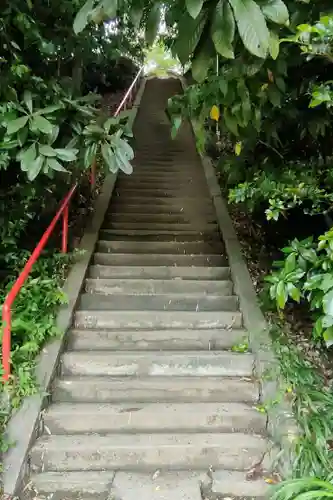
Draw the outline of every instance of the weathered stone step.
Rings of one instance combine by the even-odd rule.
[[[164,215],[173,214],[177,214],[181,215],[185,214],[186,216],[193,217],[193,212],[188,208],[181,205],[176,206],[166,205],[155,205],[143,204],[145,205],[137,204],[132,204],[121,202],[121,198],[117,198],[112,200],[110,207],[107,212],[107,216],[111,216],[118,211],[120,213],[132,213],[134,214],[143,212],[147,214],[160,214]],[[211,203],[207,206],[206,204],[200,208],[200,210],[197,209],[195,213],[199,212],[202,217],[212,216],[216,217],[213,207]]]
[[[171,266],[167,267],[149,266],[142,267],[138,266],[113,266],[93,265],[89,267],[88,274],[90,278],[132,279],[165,279],[176,280],[225,280],[230,278],[230,269],[227,267],[200,267],[196,268],[188,267],[177,267]]]
[[[166,229],[162,231],[157,232],[153,230],[131,230],[109,229],[103,228],[100,232],[100,238],[104,240],[113,241],[115,240],[120,241],[134,241],[139,242],[143,241],[150,242],[166,241],[187,242],[193,242],[204,241],[208,243],[221,242],[221,236],[218,231],[210,232],[209,233],[205,232],[197,233],[199,232],[194,230],[182,231],[170,231]]]
[[[154,266],[187,266],[210,267],[214,266],[221,267],[227,263],[225,257],[221,255],[194,255],[172,254],[141,254],[119,253],[115,254],[101,253],[95,253],[93,258],[94,264],[110,265],[114,266],[119,265],[123,266],[127,265],[132,266]]]
[[[216,281],[209,280],[207,281],[202,280],[198,281],[192,280],[180,280],[136,279],[116,279],[86,278],[85,290],[89,292],[96,292],[110,295],[119,294],[145,295],[184,294],[186,296],[193,294],[196,298],[203,295],[216,296],[230,296],[233,292],[233,285],[230,280]]]
[[[146,352],[125,352],[73,351],[63,353],[61,364],[62,374],[66,376],[150,376],[186,376],[203,377],[207,376],[218,377],[252,377],[254,359],[251,353],[236,353],[228,351],[217,351],[192,353],[179,351],[171,352],[154,351]]]
[[[104,224],[105,228],[113,229],[128,230],[151,230],[157,233],[161,230],[167,230],[171,233],[174,231],[186,231],[190,230],[197,231],[197,233],[203,232],[207,232],[218,231],[218,223],[208,223],[203,220],[202,221],[198,220],[192,223],[170,223],[166,225],[165,223],[145,222],[136,221],[128,222],[118,222],[111,219]]]
[[[123,329],[121,330],[136,329],[201,329],[242,328],[242,316],[240,312],[178,312],[160,311],[156,312],[144,311],[126,311],[126,313],[113,311],[77,311],[75,314],[75,327],[80,328]]]
[[[194,187],[199,187],[203,190],[202,182],[202,178],[188,178],[184,177],[183,179],[173,176],[168,178],[164,181],[159,175],[155,178],[152,176],[140,176],[140,174],[132,174],[129,178],[118,180],[116,187],[116,191],[120,191],[122,189],[140,189],[141,187],[145,189],[150,189],[154,188],[161,189],[180,188],[185,189],[189,186]]]
[[[123,377],[103,377],[68,377],[56,380],[53,387],[52,400],[56,402],[97,402],[106,403],[143,402],[180,402],[184,403],[205,402],[246,402],[257,404],[259,400],[259,385],[250,377],[235,378],[229,377],[224,378],[218,377],[143,377],[139,378]]]
[[[136,500],[202,500],[202,498],[217,500],[228,498],[244,500],[244,498],[261,499],[267,498],[270,488],[263,478],[247,480],[244,471],[217,470],[212,472],[213,481],[210,487],[205,486],[210,480],[204,472],[176,472],[160,471],[156,474],[148,473],[101,471],[49,472],[33,475],[31,483],[33,490],[38,492],[38,497],[34,493],[33,500],[44,500],[48,498],[55,500],[109,500],[113,499]]]
[[[72,472],[65,471],[59,472],[46,472],[32,475],[31,480],[31,497],[27,488],[26,495],[27,500],[43,500],[47,499],[54,500],[110,500],[110,496],[115,475],[114,471],[87,471]]]
[[[210,255],[215,254],[220,254],[224,253],[224,247],[221,241],[206,242],[206,241],[183,242],[171,241],[156,241],[152,242],[148,241],[125,241],[103,240],[99,240],[97,244],[97,252],[124,253],[133,253],[140,254],[144,253],[161,254],[206,254]]]
[[[266,418],[254,408],[244,403],[139,403],[133,404],[128,403],[115,405],[109,404],[56,404],[51,406],[43,416],[44,423],[47,429],[47,433],[52,435],[75,434],[155,433],[169,433],[239,432],[261,434],[265,434]]]
[[[266,440],[260,436],[240,433],[202,434],[162,434],[110,435],[100,436],[96,435],[62,436],[50,436],[39,439],[30,452],[30,461],[34,470],[45,471],[108,470],[155,471],[160,468],[164,470],[204,470],[210,468],[221,468],[244,471],[260,462],[267,447]]]
[[[175,196],[171,198],[163,197],[158,197],[141,195],[137,192],[132,195],[127,197],[123,196],[114,196],[112,200],[112,204],[116,202],[118,206],[136,204],[140,205],[142,209],[144,205],[148,205],[155,206],[161,205],[169,207],[174,207],[178,206],[182,208],[186,209],[190,211],[192,206],[197,213],[201,213],[201,205],[199,209],[198,201],[198,197],[194,196]],[[207,197],[201,198],[200,203],[209,207],[213,207],[211,199],[207,194]]]
[[[123,196],[127,199],[133,195],[136,196],[136,195],[152,197],[153,196],[160,198],[165,198],[179,197],[185,191],[188,197],[194,196],[198,196],[199,199],[209,199],[209,193],[203,193],[202,187],[194,185],[190,183],[185,187],[175,185],[173,186],[168,185],[162,189],[161,187],[146,187],[141,185],[137,185],[131,188],[126,188],[124,185],[116,189],[114,195],[117,196]]]
[[[68,341],[67,348],[70,350],[114,350],[125,351],[129,350],[144,351],[154,351],[158,350],[169,351],[183,350],[194,351],[208,351],[229,349],[242,343],[247,342],[247,336],[245,330],[227,330],[223,329],[219,330],[139,330],[125,331],[105,330],[71,329],[68,334]]]
[[[192,215],[183,213],[157,213],[130,213],[126,212],[124,213],[115,211],[114,213],[107,215],[105,221],[126,222],[124,223],[132,222],[157,223],[161,224],[162,223],[167,227],[168,224],[175,224],[196,223],[196,217]],[[207,223],[212,223],[216,222],[216,217],[213,213],[212,215],[201,215],[202,219]],[[144,212],[144,210],[140,211]]]
[[[129,293],[121,293],[106,295],[102,293],[86,293],[81,295],[78,309],[86,311],[177,311],[238,311],[238,298],[235,296],[203,296],[199,294],[187,296],[175,293],[161,294],[133,294]]]

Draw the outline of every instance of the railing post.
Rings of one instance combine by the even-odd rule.
[[[68,229],[69,209],[69,205],[68,203],[64,210],[63,215],[63,220],[62,239],[62,253],[67,253],[68,245]]]
[[[8,381],[10,374],[10,362],[11,340],[11,308],[5,303],[3,306],[2,314],[3,326],[2,351],[3,375],[3,379],[6,383]]]

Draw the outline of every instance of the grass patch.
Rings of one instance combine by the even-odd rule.
[[[11,375],[9,382],[5,385],[0,384],[0,454],[4,453],[11,444],[6,441],[4,436],[5,428],[11,413],[19,407],[23,398],[34,394],[39,391],[35,376],[36,356],[48,340],[60,334],[56,326],[56,316],[60,305],[66,303],[66,297],[61,288],[65,278],[68,266],[73,258],[72,254],[46,254],[37,261],[28,279],[22,288],[14,303],[12,316]],[[3,303],[16,278],[15,274],[8,279],[7,284],[0,289],[0,303]],[[18,260],[23,268],[27,255],[26,251]],[[6,402],[10,401],[10,407]]]

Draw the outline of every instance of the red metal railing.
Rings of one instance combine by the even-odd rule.
[[[66,254],[68,245],[68,231],[69,205],[79,183],[75,183],[63,200],[56,214],[29,258],[27,262],[6,298],[2,308],[3,333],[2,342],[2,356],[3,378],[5,382],[9,380],[10,372],[11,333],[12,305],[30,273],[33,266],[39,257],[54,229],[59,219],[62,217],[62,252]],[[123,98],[113,116],[117,116],[123,108],[126,108],[127,103],[132,104],[143,68],[141,68]],[[92,167],[91,178],[91,182],[95,182],[95,169],[96,165],[94,160]]]

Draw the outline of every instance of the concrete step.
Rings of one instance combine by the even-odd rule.
[[[177,207],[186,209],[191,210],[191,204],[199,212],[201,212],[201,205],[199,210],[198,207],[198,198],[193,196],[191,197],[185,196],[181,196],[170,198],[162,197],[164,198],[158,198],[154,196],[141,196],[139,192],[134,195],[125,197],[123,196],[114,196],[111,201],[112,205],[116,202],[118,206],[127,205],[140,205],[142,209],[144,205],[152,206],[156,206]],[[207,195],[207,198],[199,200],[201,204],[213,209],[213,205],[211,200]]]
[[[93,278],[129,279],[143,279],[182,280],[225,280],[230,278],[230,269],[227,267],[200,267],[196,268],[188,267],[177,267],[171,266],[167,267],[149,266],[142,267],[136,266],[113,266],[93,265],[89,267],[88,273],[88,277]]]
[[[157,350],[166,351],[175,351],[179,350],[196,351],[227,350],[242,343],[247,342],[246,332],[243,330],[190,330],[141,330],[125,331],[103,330],[73,329],[68,332],[68,340],[67,349],[72,350],[94,350],[147,351],[153,351]]]
[[[136,221],[130,222],[119,222],[110,220],[103,224],[105,228],[114,229],[118,229],[127,231],[136,230],[151,230],[157,233],[161,230],[168,230],[170,233],[174,231],[186,231],[190,230],[195,231],[198,233],[203,232],[209,232],[218,231],[218,227],[217,223],[208,223],[203,220],[190,223],[186,223],[182,224],[178,223],[170,223],[166,225],[165,223],[154,223]]]
[[[224,247],[222,242],[214,241],[209,242],[201,241],[186,242],[168,241],[165,242],[161,241],[150,242],[152,241],[129,241],[99,240],[97,244],[97,252],[124,253],[135,253],[140,254],[144,253],[159,254],[191,254],[206,254],[210,255],[215,254],[221,254],[225,253]]]
[[[139,242],[143,241],[150,242],[168,241],[185,242],[194,242],[203,241],[209,243],[209,244],[221,242],[221,236],[218,231],[210,232],[199,232],[194,230],[180,231],[170,231],[167,229],[157,232],[153,230],[128,230],[110,229],[102,228],[100,232],[100,239],[107,241],[132,241]]]
[[[123,186],[120,188],[115,190],[114,196],[121,196],[127,199],[133,196],[139,195],[143,197],[146,196],[150,197],[163,198],[170,198],[182,196],[183,194],[189,197],[198,197],[199,200],[203,200],[210,199],[208,193],[203,193],[201,186],[194,186],[191,184],[185,187],[176,186],[169,186],[162,189],[158,187],[146,187],[137,184],[134,188],[126,188]]]
[[[157,214],[155,213],[127,213],[115,212],[109,215],[108,214],[106,221],[125,222],[143,222],[152,223],[177,224],[181,224],[190,223],[194,217],[189,214],[187,215],[183,212],[182,214],[172,213]],[[205,219],[206,223],[216,222],[216,216],[214,214],[207,216],[201,216]]]
[[[171,214],[176,215],[176,214],[183,215],[189,217],[193,217],[193,212],[185,207],[179,206],[174,206],[162,204],[156,205],[150,205],[145,203],[144,205],[138,204],[131,204],[124,202],[120,199],[113,199],[106,215],[109,217],[118,212],[124,214],[138,214],[142,213],[155,215],[160,214],[164,216]],[[212,203],[207,206],[205,205],[200,208],[200,212],[201,216],[210,217],[216,217]]]
[[[48,408],[43,418],[48,434],[55,435],[134,433],[182,433],[237,432],[265,434],[266,430],[266,417],[254,408],[244,403],[142,403],[132,404],[128,403],[115,405],[109,404],[74,404],[65,403],[61,404],[55,404]]]
[[[219,255],[193,255],[171,254],[143,254],[119,253],[115,254],[101,253],[95,253],[93,257],[93,264],[117,266],[117,265],[124,266],[128,265],[131,266],[174,266],[189,267],[193,266],[204,267],[214,267],[212,266],[222,267],[227,264],[225,256]]]
[[[261,461],[263,454],[267,448],[267,441],[261,436],[238,433],[198,434],[165,434],[107,435],[51,436],[40,438],[30,452],[30,462],[33,470],[42,471],[117,470],[146,471],[156,471],[156,469],[171,470],[203,470],[211,468],[221,468],[244,471]]]
[[[112,500],[110,499],[139,500],[203,500],[202,492],[208,491],[204,498],[216,500],[227,498],[241,500],[245,498],[258,499],[266,499],[271,488],[262,477],[255,480],[247,480],[244,472],[238,471],[218,470],[211,473],[213,477],[212,485],[207,489],[206,485],[210,480],[204,472],[174,472],[158,471],[157,474],[125,472],[101,471],[55,472],[47,472],[33,475],[31,485],[36,493],[32,496],[36,500],[41,500],[47,498],[54,500]]]
[[[58,472],[46,472],[32,475],[30,487],[26,489],[24,500],[93,500],[111,500],[110,494],[115,475],[114,471],[91,471],[70,472],[66,471]],[[31,489],[31,495],[28,494]]]
[[[201,193],[203,189],[201,175],[199,179],[196,175],[189,178],[182,178],[171,176],[165,179],[157,175],[156,177],[152,176],[140,175],[140,173],[134,173],[129,177],[123,178],[118,180],[116,186],[116,191],[121,191],[121,189],[150,189],[155,188],[163,190],[172,188],[181,189],[186,189],[190,186],[191,187],[196,187],[201,188]]]
[[[117,279],[87,278],[85,284],[85,291],[92,293],[98,293],[112,295],[116,294],[145,295],[150,295],[183,294],[187,297],[193,295],[197,298],[202,295],[217,296],[229,296],[233,294],[233,283],[229,280],[217,281],[207,280],[209,281],[199,280],[178,280],[138,279]]]
[[[90,351],[73,351],[62,354],[61,371],[64,376],[128,376],[132,377],[161,376],[170,377],[174,376],[213,377],[252,377],[254,359],[251,353],[236,353],[228,351],[217,351],[192,353],[179,351],[172,352],[154,351],[146,352],[124,351],[120,352]]]
[[[101,293],[90,293],[82,294],[79,303],[78,310],[93,311],[188,311],[238,311],[238,300],[236,296],[203,296],[199,295],[183,296],[179,294],[163,294],[163,295],[120,293],[116,295],[104,295],[102,291]]]
[[[52,400],[56,402],[97,402],[101,403],[150,402],[180,402],[184,403],[207,402],[245,402],[257,404],[259,400],[259,385],[250,377],[235,378],[229,377],[224,378],[207,376],[203,377],[143,377],[139,378],[125,377],[109,377],[104,375],[100,377],[68,377],[56,380],[53,387]]]
[[[242,328],[242,316],[240,312],[180,312],[160,311],[156,312],[144,311],[128,311],[124,312],[102,311],[77,311],[75,314],[75,328],[81,328],[120,329],[124,330],[133,329],[154,329],[158,330],[163,329],[205,329]]]

